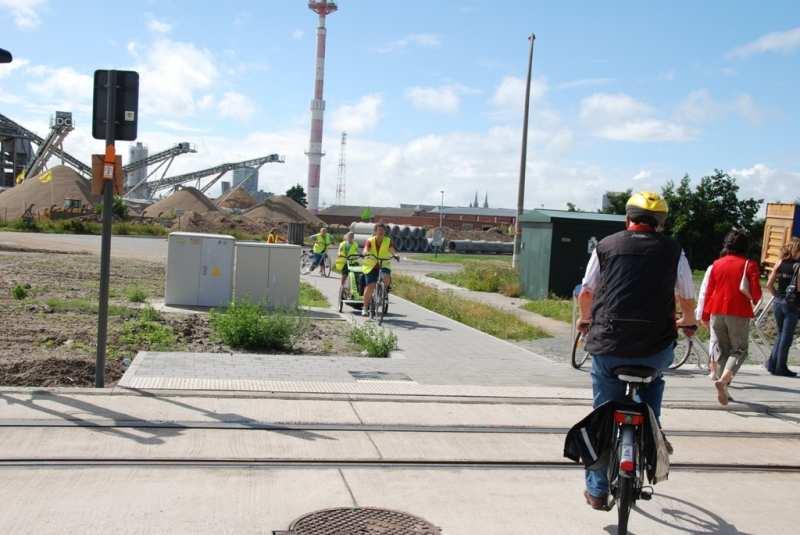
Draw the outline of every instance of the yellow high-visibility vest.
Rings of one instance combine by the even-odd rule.
[[[391,245],[391,239],[385,235],[379,247],[376,247],[376,236],[373,236],[367,240],[368,248],[368,254],[377,256],[383,261],[382,266],[389,269],[390,265],[391,253],[390,249]],[[365,256],[363,264],[363,273],[369,273],[374,269],[378,262],[378,260],[373,256]]]

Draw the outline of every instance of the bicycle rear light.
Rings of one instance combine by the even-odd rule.
[[[622,411],[615,411],[614,416],[614,422],[618,424],[624,425],[625,424],[639,426],[644,423],[644,417],[642,414],[630,412]]]
[[[633,472],[635,468],[635,464],[633,460],[627,459],[622,459],[619,464],[620,470],[627,472]]]

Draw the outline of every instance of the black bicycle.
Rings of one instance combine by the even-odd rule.
[[[574,340],[571,356],[571,364],[576,369],[580,369],[583,364],[590,358],[590,354],[585,348],[585,342],[586,336],[582,332],[578,331]]]
[[[618,512],[618,523],[617,534],[626,535],[630,511],[637,499],[648,500],[652,499],[652,488],[644,486],[644,471],[643,450],[646,415],[634,408],[614,411],[614,434],[609,469],[610,492],[612,499],[608,506],[609,510],[616,505]],[[626,384],[625,401],[635,404],[637,391],[643,385],[649,384],[657,378],[659,371],[653,368],[638,366],[621,366],[613,370],[614,375]]]
[[[378,280],[372,295],[371,301],[368,305],[369,307],[368,314],[371,319],[377,319],[378,324],[381,325],[385,314],[388,310],[389,304],[388,299],[389,289],[385,282],[383,269],[383,262],[391,258],[382,258],[371,254],[367,256],[377,259],[377,264],[373,269],[378,269]],[[399,261],[399,256],[392,256],[394,259]]]
[[[679,330],[679,335],[675,345],[673,363],[668,367],[671,369],[677,369],[687,362],[692,361],[696,364],[697,368],[704,371],[708,371],[711,356],[700,340],[697,339],[695,335],[697,327],[681,327]]]

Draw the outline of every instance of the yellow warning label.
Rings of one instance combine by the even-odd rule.
[[[39,181],[42,183],[47,183],[53,180],[53,175],[52,171],[47,171],[47,172],[39,176]]]
[[[211,276],[216,278],[221,276],[221,271],[219,267],[217,266],[213,266],[211,270]]]

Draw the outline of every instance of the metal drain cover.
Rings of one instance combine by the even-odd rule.
[[[355,379],[359,381],[412,381],[411,377],[401,372],[368,371],[351,371],[348,372]]]
[[[441,530],[421,518],[402,512],[376,508],[335,508],[310,513],[301,517],[293,522],[288,531],[275,531],[273,535],[441,535]]]

